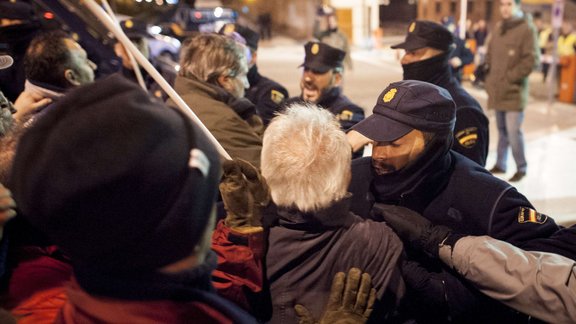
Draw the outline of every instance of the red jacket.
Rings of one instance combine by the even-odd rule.
[[[194,322],[205,323],[215,322],[222,323],[230,322],[227,317],[208,305],[197,302],[177,303],[170,301],[128,301],[90,296],[80,288],[75,281],[67,284],[72,275],[72,269],[69,263],[55,257],[58,252],[56,246],[45,249],[41,248],[28,250],[20,257],[18,265],[13,271],[10,281],[9,299],[10,303],[6,304],[14,316],[19,317],[19,323],[53,323],[62,309],[59,321],[63,323],[86,322],[128,322],[136,322],[140,323],[153,322],[171,323],[188,322],[194,318]],[[262,231],[251,234],[242,234],[231,230],[221,222],[217,226],[212,238],[212,247],[218,257],[218,267],[213,273],[213,283],[219,295],[250,312],[260,311],[253,306],[262,304],[259,298],[262,294],[263,280],[262,262],[264,248]]]

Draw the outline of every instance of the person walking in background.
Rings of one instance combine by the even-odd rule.
[[[346,52],[344,62],[347,69],[351,70],[353,69],[353,65],[351,57],[351,52],[347,36],[338,29],[337,18],[333,7],[323,5],[318,8],[317,13],[317,19],[314,32],[314,37],[319,41]]]
[[[517,170],[509,180],[511,182],[519,181],[527,175],[527,164],[522,126],[528,93],[528,76],[539,64],[539,53],[535,28],[530,17],[522,12],[520,6],[520,0],[500,0],[500,12],[503,20],[498,22],[488,43],[488,49],[486,57],[488,68],[486,79],[486,90],[488,94],[488,108],[496,111],[496,118],[498,133],[497,160],[490,172],[494,174],[505,173],[507,169],[508,150],[510,147],[516,164]]]

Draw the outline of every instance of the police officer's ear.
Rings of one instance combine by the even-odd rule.
[[[338,68],[333,70],[333,86],[340,86],[342,83],[342,76],[343,70],[340,68]]]

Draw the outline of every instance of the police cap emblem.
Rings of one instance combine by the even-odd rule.
[[[320,47],[318,43],[314,43],[311,48],[311,54],[316,55],[319,53]]]
[[[408,31],[411,33],[412,31],[413,33],[416,27],[416,22],[412,22],[409,27]]]
[[[383,97],[383,101],[386,103],[390,102],[394,97],[396,94],[398,90],[395,88],[391,88]]]

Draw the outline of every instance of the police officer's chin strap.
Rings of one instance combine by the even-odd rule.
[[[403,71],[403,80],[415,80],[424,81],[428,82],[435,83],[435,79],[445,73],[450,73],[449,65],[448,61],[449,59],[450,53],[448,51],[428,59],[412,63],[402,65]]]
[[[451,170],[452,160],[449,152],[452,145],[452,132],[448,134],[435,134],[433,138],[427,143],[425,148],[420,157],[405,167],[395,172],[383,175],[374,175],[374,179],[371,185],[371,190],[374,195],[377,202],[404,206],[421,213],[423,208],[429,203],[429,199],[435,197],[437,192],[443,189],[445,182],[449,179],[445,174]]]

